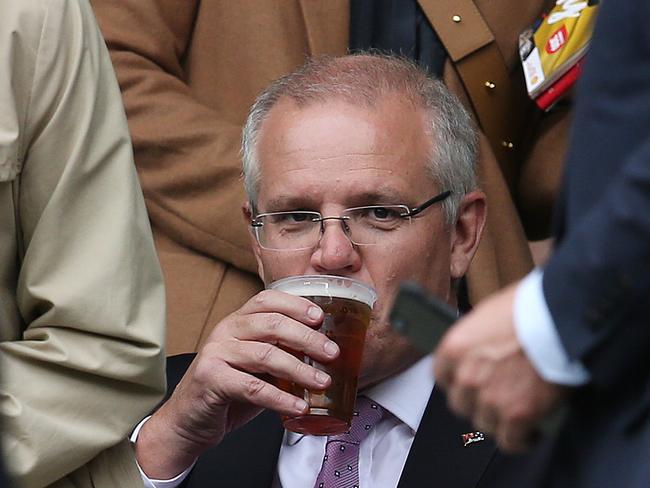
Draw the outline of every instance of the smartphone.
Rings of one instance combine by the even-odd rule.
[[[458,318],[458,312],[440,299],[430,294],[419,285],[411,282],[406,282],[401,285],[395,300],[389,319],[393,328],[408,339],[412,344],[422,351],[429,353],[433,351],[446,331]]]

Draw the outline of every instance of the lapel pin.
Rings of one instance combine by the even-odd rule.
[[[472,444],[483,441],[485,440],[485,436],[483,432],[477,431],[473,432],[466,433],[461,435],[463,443],[463,447],[466,447]]]

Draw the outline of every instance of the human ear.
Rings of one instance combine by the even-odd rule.
[[[242,215],[249,232],[249,237],[251,244],[252,249],[257,262],[258,268],[258,274],[260,278],[264,281],[264,272],[261,255],[261,248],[255,236],[253,228],[251,224],[253,212],[253,208],[250,202],[246,201],[242,206]]]
[[[457,220],[454,226],[453,230],[450,265],[450,272],[452,279],[458,279],[465,275],[478,246],[486,220],[487,211],[485,194],[481,190],[476,190],[465,195],[461,201]]]

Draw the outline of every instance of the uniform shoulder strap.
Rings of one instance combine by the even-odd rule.
[[[435,30],[457,70],[468,94],[482,130],[488,139],[500,164],[509,166],[514,165],[516,153],[523,136],[523,119],[525,112],[521,107],[526,105],[525,91],[518,87],[514,87],[505,62],[496,42],[494,34],[473,0],[419,0],[420,6]]]

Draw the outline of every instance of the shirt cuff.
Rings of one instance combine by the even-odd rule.
[[[516,291],[514,302],[514,321],[516,333],[519,341],[527,356],[540,376],[548,382],[570,386],[577,386],[585,384],[590,380],[589,373],[580,361],[570,361],[562,344],[544,297],[542,285],[543,271],[536,269],[523,279]]]
[[[168,480],[151,479],[144,473],[136,459],[136,464],[141,476],[145,488],[176,488],[183,482],[194,466],[196,461],[185,470],[173,478]],[[148,421],[151,416],[146,416],[135,428],[130,437],[130,442],[134,444],[136,443],[138,435],[143,425]]]

